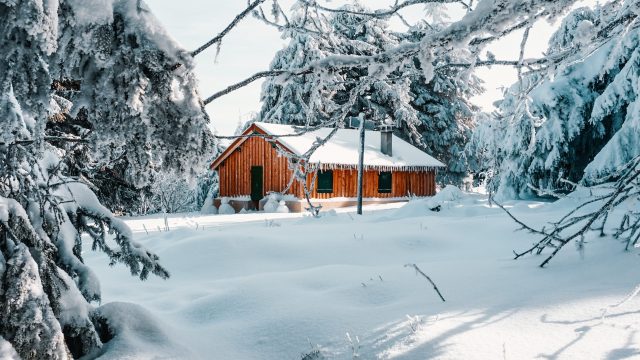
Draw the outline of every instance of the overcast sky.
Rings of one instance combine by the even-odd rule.
[[[202,96],[206,97],[259,71],[267,70],[276,51],[285,46],[286,42],[275,29],[266,25],[251,17],[247,17],[240,25],[232,30],[223,41],[220,53],[216,58],[216,48],[212,47],[196,57],[197,65],[196,69]],[[171,35],[188,50],[193,50],[206,42],[219,32],[240,12],[246,7],[246,1],[236,0],[183,0],[178,2],[174,0],[147,0],[148,4],[154,13],[166,27]],[[247,120],[260,106],[260,92],[262,80],[235,92],[220,98],[207,106],[207,110],[212,119],[212,125],[219,135],[229,135],[233,133],[240,119]],[[494,67],[490,69],[478,69],[477,74],[485,81],[486,93],[472,100],[486,111],[492,110],[492,103],[501,98],[501,87],[507,87],[515,81],[515,70],[507,67]],[[543,21],[538,23],[533,29],[525,53],[526,57],[537,57],[541,55],[553,30],[559,24],[549,24]],[[500,59],[517,59],[522,31],[496,42],[489,49]],[[423,6],[417,5],[405,10],[402,14],[410,20],[418,19],[424,15]],[[368,0],[359,2],[373,8],[387,7],[394,1],[386,0]],[[595,4],[596,0],[586,0],[579,2],[582,6]],[[328,4],[334,7],[346,2],[342,0],[334,0]],[[463,13],[456,5],[452,10],[454,15]],[[403,26],[395,20],[392,26],[397,29]],[[285,0],[282,4],[291,4],[292,0]]]

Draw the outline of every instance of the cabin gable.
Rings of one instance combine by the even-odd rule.
[[[211,167],[218,170],[220,181],[220,197],[234,197],[250,195],[252,191],[252,167],[262,167],[263,171],[262,178],[263,185],[262,193],[275,192],[283,192],[292,176],[292,172],[288,166],[287,157],[279,154],[274,145],[262,137],[248,137],[242,141],[229,147],[229,151],[224,158],[220,157]],[[288,193],[298,196],[299,184],[293,183]]]

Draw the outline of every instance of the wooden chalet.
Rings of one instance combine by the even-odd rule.
[[[294,126],[256,122],[243,132],[244,137],[238,137],[211,165],[211,169],[218,170],[220,182],[219,198],[215,200],[215,205],[220,206],[220,199],[226,197],[237,212],[241,209],[262,209],[267,193],[284,193],[284,199],[291,212],[300,211],[306,206],[304,187],[301,181],[294,181],[286,192],[293,172],[288,155],[300,156],[307,152],[318,139],[324,139],[334,129],[324,128],[298,135],[302,129]],[[363,196],[365,204],[405,201],[411,196],[433,196],[436,190],[435,176],[438,169],[444,167],[442,163],[414,146],[387,131],[366,131],[365,138]],[[350,206],[355,204],[357,193],[357,172],[359,135],[357,129],[339,129],[329,141],[317,149],[309,159],[309,163],[316,165],[316,173],[308,174],[306,180],[312,202],[327,208]],[[257,133],[261,136],[247,136]]]

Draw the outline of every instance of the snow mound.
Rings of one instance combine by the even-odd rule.
[[[188,349],[174,342],[175,336],[169,337],[165,331],[169,328],[154,318],[149,311],[138,305],[121,302],[112,302],[96,309],[94,315],[105,328],[101,332],[106,333],[106,337],[111,337],[103,347],[97,359],[103,360],[116,359],[193,359],[197,358]]]
[[[221,200],[221,204],[218,210],[218,213],[222,215],[223,214],[235,214],[235,210],[229,203],[229,198],[225,197],[224,196]]]
[[[417,199],[409,201],[407,204],[396,210],[391,214],[390,218],[398,218],[396,219],[414,217],[426,215],[430,210],[427,204],[428,200],[424,199]]]
[[[448,201],[455,201],[463,199],[467,195],[457,187],[452,185],[447,185],[444,189],[440,190],[431,200],[439,202]]]
[[[270,193],[267,197],[267,201],[263,207],[264,212],[271,213],[277,212],[278,206],[278,194],[274,193]]]
[[[469,198],[469,195],[465,193],[455,186],[451,185],[447,185],[444,189],[440,190],[435,196],[428,198],[415,199],[410,201],[405,205],[394,212],[392,216],[394,218],[413,217],[426,215],[431,212],[436,212],[446,208],[450,208],[454,205],[460,202],[474,202],[474,200]]]
[[[280,200],[280,201],[276,209],[276,212],[279,213],[289,213],[290,211],[286,204],[284,200]]]
[[[0,338],[0,359],[7,360],[18,360],[20,359],[18,355],[10,343],[5,340],[1,335]]]

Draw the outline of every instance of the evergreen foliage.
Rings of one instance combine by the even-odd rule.
[[[119,179],[137,188],[147,186],[158,172],[167,171],[194,177],[203,166],[204,154],[213,154],[215,142],[207,128],[208,121],[195,88],[192,63],[186,53],[174,44],[157,23],[142,1],[126,0],[107,2],[68,0],[0,1],[0,181],[0,309],[0,336],[24,359],[58,359],[77,358],[98,350],[102,346],[101,335],[92,318],[92,302],[100,301],[100,286],[95,274],[82,262],[83,234],[92,240],[92,249],[104,252],[112,264],[121,263],[142,280],[153,274],[165,279],[170,275],[158,262],[158,257],[133,241],[131,230],[98,201],[94,192],[106,191],[110,183],[109,171],[118,172]]]
[[[448,68],[438,71],[428,82],[420,61],[417,57],[400,64],[385,64],[389,68],[388,75],[380,78],[371,75],[372,68],[357,67],[298,76],[286,79],[270,79],[265,82],[262,93],[263,106],[259,116],[260,121],[301,125],[350,126],[331,123],[331,115],[348,102],[353,102],[346,119],[363,116],[377,124],[393,121],[396,127],[395,133],[443,161],[449,166],[439,175],[442,182],[459,184],[468,171],[463,150],[474,124],[472,113],[476,110],[467,99],[482,91],[480,79],[458,69]],[[314,16],[314,12],[304,12],[296,18],[296,26],[282,34],[289,39],[289,45],[277,53],[271,65],[271,70],[298,69],[329,56],[354,55],[375,55],[406,42],[420,42],[424,36],[442,29],[445,25],[440,6],[430,7],[430,12],[433,16],[432,24],[412,27],[407,33],[390,32],[386,20],[362,14],[368,10],[360,4],[342,6],[341,11],[329,16]],[[463,51],[440,58],[439,63],[443,64],[469,58]],[[365,79],[371,81],[370,86],[352,99],[349,94]]]
[[[547,57],[560,59],[547,69],[548,75],[538,71],[529,74],[507,91],[498,111],[491,120],[482,124],[476,137],[492,143],[493,165],[485,164],[485,168],[494,168],[489,187],[503,198],[530,197],[536,193],[532,188],[542,193],[571,190],[576,182],[587,184],[607,176],[640,154],[639,136],[640,128],[639,88],[640,68],[640,31],[637,26],[626,26],[620,19],[635,15],[634,1],[614,2],[593,9],[579,8],[570,13],[550,40]],[[481,154],[480,149],[470,147],[470,153]]]

